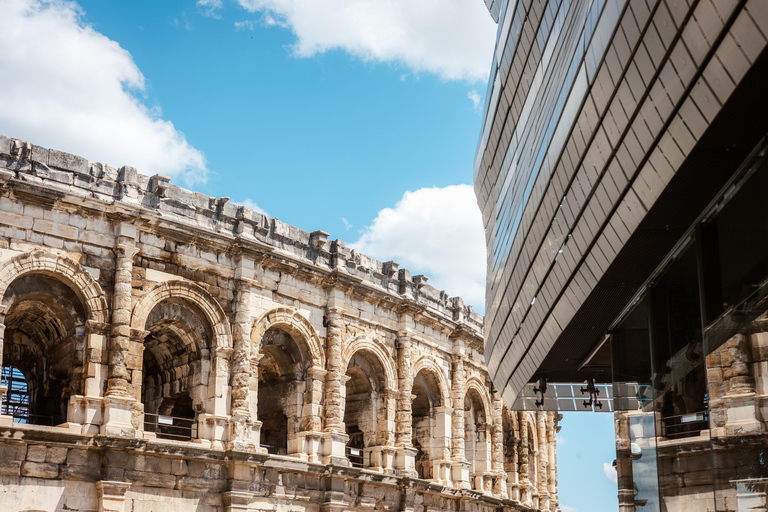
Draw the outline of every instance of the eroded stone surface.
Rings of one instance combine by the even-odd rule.
[[[521,506],[558,511],[554,453],[557,418],[551,413],[510,412],[491,385],[483,360],[482,315],[393,262],[379,262],[356,252],[321,231],[309,233],[221,199],[181,189],[159,174],[150,178],[129,167],[116,168],[0,136],[0,336],[4,365],[16,368],[27,382],[31,425],[12,423],[10,416],[0,416],[0,486],[10,499],[5,510],[164,511],[467,510],[520,510]]]

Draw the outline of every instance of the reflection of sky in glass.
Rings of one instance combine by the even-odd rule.
[[[630,441],[638,445],[642,451],[640,458],[632,461],[632,472],[636,495],[634,500],[649,500],[642,508],[643,512],[657,512],[661,510],[658,493],[658,479],[654,417],[654,413],[648,413],[634,414],[629,417],[630,427]]]

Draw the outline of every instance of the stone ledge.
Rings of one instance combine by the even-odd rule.
[[[483,317],[457,297],[453,297],[427,283],[426,276],[412,276],[406,269],[399,269],[396,262],[381,262],[349,249],[342,240],[327,241],[327,233],[318,231],[310,233],[273,218],[269,218],[246,207],[228,202],[228,198],[215,198],[170,184],[168,177],[157,175],[150,177],[139,173],[135,168],[127,166],[116,169],[101,163],[91,163],[85,158],[0,135],[0,188],[15,180],[32,182],[60,198],[67,195],[122,206],[139,218],[152,213],[170,221],[195,229],[209,230],[234,240],[252,241],[282,250],[305,263],[330,269],[341,269],[351,277],[355,277],[396,297],[405,297],[434,310],[441,315],[466,326],[482,337]]]

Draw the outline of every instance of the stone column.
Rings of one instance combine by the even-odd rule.
[[[411,334],[413,330],[413,318],[407,313],[402,313],[400,317],[398,335],[396,342],[397,354],[398,386],[398,395],[396,404],[396,422],[395,441],[397,449],[396,468],[399,473],[408,476],[416,476],[415,463],[415,458],[417,451],[412,445],[412,423],[413,377],[411,369]]]
[[[251,352],[251,340],[250,336],[252,324],[251,313],[251,285],[254,275],[254,263],[241,255],[237,260],[237,268],[235,272],[236,284],[236,293],[233,338],[234,348],[232,362],[232,394],[230,435],[229,448],[239,450],[253,450],[260,449],[260,432],[261,422],[257,421],[256,409],[251,410],[251,404],[256,404],[258,400],[258,376],[253,383],[251,378],[252,372],[251,364],[253,359]],[[250,389],[255,383],[255,390]]]
[[[288,454],[310,462],[321,463],[324,459],[324,451],[326,447],[333,453],[333,437],[340,434],[323,432],[321,416],[321,404],[324,399],[324,384],[328,373],[325,369],[318,367],[311,367],[304,373],[304,381],[301,385],[304,395],[296,400],[301,402],[301,420],[300,431],[296,433],[294,437],[288,439]]]
[[[432,456],[432,471],[433,479],[444,485],[450,485],[451,479],[451,469],[452,465],[451,456],[451,442],[453,431],[452,422],[453,408],[444,406],[434,408],[435,423]]]
[[[114,286],[111,335],[109,350],[109,365],[107,385],[104,403],[104,416],[101,434],[128,436],[134,436],[136,432],[136,422],[132,420],[132,409],[140,409],[141,380],[140,355],[136,358],[132,351],[131,337],[132,283],[133,259],[138,250],[135,244],[136,234],[136,226],[122,221],[118,226],[118,234],[116,252],[116,266]],[[135,375],[138,382],[134,382]]]
[[[505,462],[505,469],[507,477],[507,492],[509,499],[516,501],[520,501],[519,471],[519,459],[520,447],[519,428],[518,413],[513,411],[507,411],[511,418],[511,430],[509,434],[512,440],[507,440]]]
[[[225,346],[217,346],[210,351],[211,357],[211,366],[207,384],[207,395],[205,399],[205,412],[197,413],[198,438],[194,441],[205,446],[210,446],[217,449],[225,449],[229,439],[231,416],[230,402],[231,388],[229,382],[233,349]]]
[[[453,403],[452,436],[452,479],[455,486],[466,489],[470,488],[469,478],[470,464],[466,459],[465,450],[465,420],[464,415],[465,411],[464,407],[465,390],[464,386],[465,376],[465,372],[463,360],[464,354],[463,349],[457,349],[457,353],[453,357],[452,385],[451,394]]]
[[[556,502],[555,497],[557,492],[556,479],[556,425],[555,412],[547,412],[547,433],[548,463],[547,488],[550,498],[550,510]]]
[[[376,470],[380,470],[386,473],[393,473],[395,466],[395,457],[396,453],[395,442],[395,417],[397,405],[398,391],[389,389],[382,389],[379,393],[377,411],[377,422],[376,445],[366,450],[370,468]]]
[[[725,392],[721,400],[713,399],[712,409],[724,409],[726,418],[724,432],[725,436],[756,434],[762,433],[766,429],[760,419],[760,405],[755,389],[755,382],[751,368],[750,353],[751,344],[750,336],[745,334],[736,334],[715,352],[719,357],[722,367],[722,375]],[[757,344],[765,333],[751,335]],[[718,436],[723,435],[723,429],[712,429],[712,434]],[[719,408],[720,402],[725,406]]]
[[[494,474],[493,491],[494,495],[503,499],[508,499],[507,486],[507,476],[504,470],[504,446],[502,413],[503,409],[503,402],[498,392],[493,388],[491,392],[492,402],[492,432],[491,436],[492,450],[492,466],[491,470]]]
[[[0,367],[2,367],[3,358],[4,336],[5,326],[3,322],[5,317],[6,306],[0,305]],[[10,426],[12,423],[12,416],[8,415],[0,415],[0,426]],[[7,386],[0,385],[0,400],[2,400],[7,391]]]
[[[342,340],[342,321],[341,311],[336,308],[328,308],[326,312],[327,325],[326,346],[326,366],[327,370],[326,379],[325,408],[325,432],[344,432],[343,413],[343,398],[340,368],[341,364]]]
[[[131,485],[127,482],[102,480],[95,483],[99,494],[99,512],[125,512],[125,494]]]
[[[519,435],[519,448],[518,452],[519,468],[520,494],[520,499],[523,504],[528,506],[532,503],[531,496],[531,486],[528,473],[529,465],[528,427],[527,420],[527,413],[522,411],[518,413]]]
[[[323,462],[340,465],[349,465],[346,455],[346,445],[349,438],[346,434],[343,420],[344,410],[344,400],[343,377],[341,373],[342,338],[343,322],[342,317],[345,298],[343,290],[331,289],[329,293],[329,300],[326,309],[326,367],[325,396],[325,424],[322,453]]]
[[[548,413],[543,411],[536,412],[536,420],[538,439],[538,446],[537,483],[539,498],[539,508],[543,511],[549,511],[548,471],[549,461],[549,454],[547,434],[547,427]]]

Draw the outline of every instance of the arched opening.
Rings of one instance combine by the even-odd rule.
[[[212,337],[210,326],[204,315],[197,306],[182,299],[173,298],[162,301],[153,307],[146,320],[147,335],[144,340],[142,401],[144,405],[144,431],[155,433],[159,439],[188,440],[197,438],[196,414],[204,411],[205,390],[210,369],[202,362],[210,360],[210,341]]]
[[[442,405],[442,400],[439,384],[435,375],[429,371],[424,369],[419,371],[414,379],[412,395],[414,396],[412,404],[412,440],[414,448],[418,450],[415,457],[416,471],[420,479],[433,479],[433,469],[432,465],[433,457],[435,421],[434,408]]]
[[[470,465],[470,477],[472,488],[478,490],[482,490],[482,480],[489,467],[488,437],[486,415],[482,400],[476,389],[469,389],[464,397],[465,456]]]
[[[67,421],[67,406],[70,396],[82,393],[86,311],[80,299],[72,289],[60,281],[46,274],[30,273],[14,280],[5,291],[2,304],[6,307],[4,340],[3,345],[3,374],[11,385],[17,386],[17,392],[3,399],[3,407],[17,408],[18,414],[14,415],[14,421],[19,422],[54,426]],[[26,409],[12,403],[22,398],[26,400]],[[24,388],[25,398],[19,391]]]
[[[349,437],[347,445],[347,456],[353,467],[370,467],[370,452],[366,453],[367,449],[382,443],[378,433],[379,427],[385,425],[385,418],[379,416],[386,414],[386,408],[381,393],[386,387],[384,367],[377,357],[369,351],[362,350],[355,353],[349,361],[346,373],[347,377],[344,420],[346,432]]]
[[[288,442],[293,439],[299,430],[304,387],[303,359],[297,343],[290,334],[279,328],[274,327],[267,330],[263,336],[260,353],[262,357],[258,369],[258,419],[262,422],[261,431],[261,444],[269,453],[283,455],[288,454]]]

